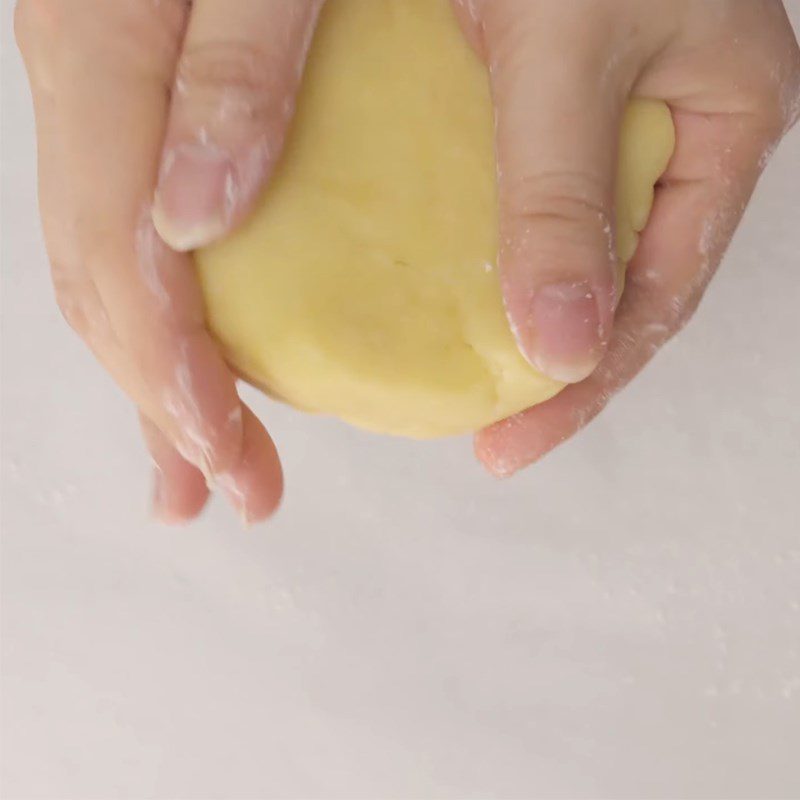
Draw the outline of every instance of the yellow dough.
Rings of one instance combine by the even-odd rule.
[[[284,156],[255,216],[228,240],[196,254],[211,327],[236,370],[269,393],[301,409],[333,415],[371,430],[424,438],[472,431],[551,397],[563,387],[535,372],[519,353],[505,317],[496,269],[497,223],[493,114],[486,70],[465,41],[447,0],[329,0],[314,40],[295,121]],[[622,133],[617,215],[620,262],[631,259],[652,207],[653,188],[673,153],[674,131],[670,112],[661,102],[635,101],[627,112]]]

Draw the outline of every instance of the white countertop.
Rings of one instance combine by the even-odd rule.
[[[722,270],[694,322],[594,425],[535,468],[509,482],[495,482],[474,462],[469,440],[422,444],[377,437],[256,400],[284,456],[288,491],[282,512],[270,525],[245,534],[224,504],[216,502],[194,528],[167,531],[148,522],[149,466],[131,409],[58,315],[52,297],[35,204],[34,136],[27,90],[8,24],[11,4],[3,3],[2,589],[3,797],[16,798],[204,798],[755,797],[800,795],[800,194],[800,129],[777,153]]]

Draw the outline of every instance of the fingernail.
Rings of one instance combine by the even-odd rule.
[[[211,144],[191,143],[178,146],[165,156],[154,201],[153,223],[161,238],[176,251],[188,251],[209,243],[225,231],[230,218],[234,192],[234,168],[230,156]]]
[[[520,342],[523,352],[535,367],[548,376],[560,382],[575,383],[585,379],[593,372],[601,358],[606,346],[606,335],[600,312],[599,298],[589,282],[565,282],[546,285],[536,290],[533,295],[528,329]]]

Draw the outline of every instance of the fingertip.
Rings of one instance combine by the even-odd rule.
[[[275,514],[281,502],[284,484],[281,463],[273,441],[262,424],[248,408],[244,406],[243,423],[243,446],[240,462],[224,473],[215,475],[214,481],[238,514],[244,526],[248,527],[265,521]]]
[[[171,527],[183,526],[197,518],[203,510],[209,496],[209,492],[203,477],[195,468],[185,462],[162,467],[154,464],[153,475],[152,512],[153,519],[160,524]]]
[[[509,446],[513,441],[514,435],[513,431],[519,428],[521,424],[520,414],[497,423],[476,433],[474,439],[474,452],[478,460],[490,475],[499,480],[505,480],[511,478],[526,465],[521,463],[514,447]]]
[[[501,478],[511,477],[522,470],[537,463],[568,439],[597,413],[592,399],[597,393],[591,380],[579,385],[566,387],[561,393],[541,404],[492,425],[476,434],[475,441],[475,454],[491,474]]]
[[[204,476],[200,470],[184,458],[159,428],[140,412],[140,423],[145,443],[152,459],[153,469],[151,505],[151,513],[154,520],[164,525],[173,526],[184,525],[199,516],[209,498],[209,491]]]

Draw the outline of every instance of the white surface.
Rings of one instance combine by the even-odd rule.
[[[147,523],[148,468],[131,410],[62,322],[52,300],[35,207],[33,130],[24,79],[6,27],[3,44],[2,574],[3,768],[4,798],[382,798],[643,797],[788,797],[800,795],[800,378],[796,345],[800,337],[800,134],[794,132],[772,164],[724,268],[694,323],[590,430],[512,483],[495,483],[473,462],[468,441],[417,444],[378,438],[260,401],[288,467],[285,509],[270,526],[245,535],[220,503],[190,530],[165,531]]]

